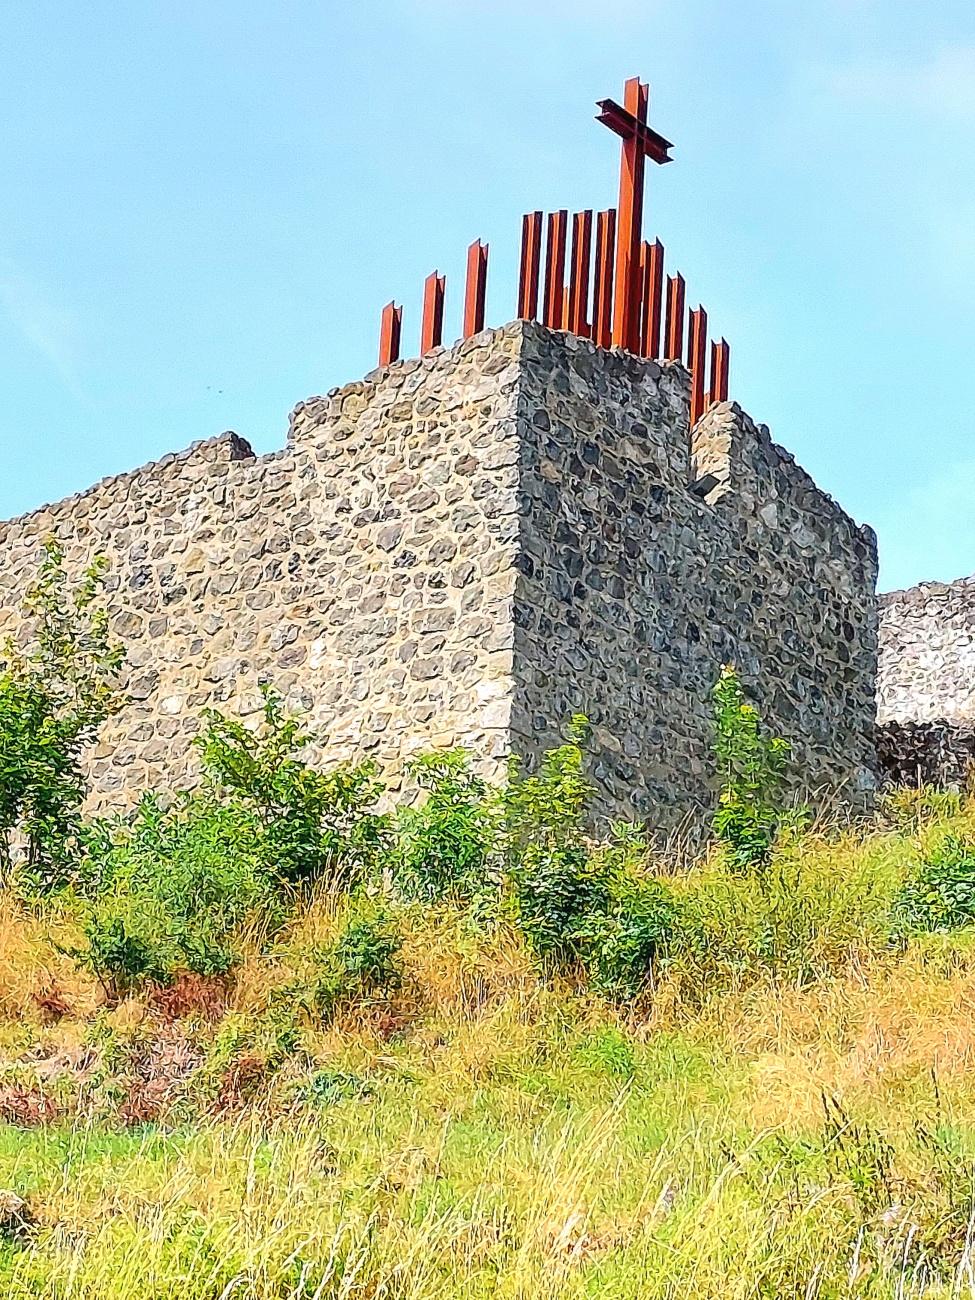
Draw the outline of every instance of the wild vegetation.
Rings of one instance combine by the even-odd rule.
[[[975,802],[966,796],[903,790],[859,824],[816,824],[784,794],[789,747],[768,732],[730,668],[715,685],[715,755],[721,783],[711,847],[689,863],[659,854],[645,828],[620,825],[595,833],[583,717],[534,771],[514,765],[501,788],[481,779],[476,756],[460,750],[415,756],[400,806],[385,812],[380,778],[368,765],[312,766],[305,725],[266,684],[263,715],[254,729],[212,710],[201,716],[198,749],[205,780],[194,794],[149,793],[128,816],[85,817],[84,751],[103,719],[124,706],[95,567],[72,592],[53,543],[32,604],[34,635],[0,664],[0,827],[5,881],[0,899],[0,1280],[4,1296],[158,1300],[511,1297],[944,1297],[975,1292],[975,1075]]]

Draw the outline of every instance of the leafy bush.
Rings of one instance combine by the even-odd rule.
[[[24,615],[34,634],[23,650],[8,640],[0,660],[0,881],[11,876],[13,836],[20,834],[27,844],[26,877],[42,891],[63,885],[71,876],[81,823],[80,810],[87,789],[81,761],[84,750],[94,742],[100,724],[120,710],[126,700],[117,683],[124,651],[109,640],[107,612],[96,604],[106,564],[100,556],[90,564],[75,590],[69,593],[61,546],[51,537],[45,543],[39,579],[26,598]]]
[[[937,840],[905,882],[895,901],[894,914],[896,927],[903,932],[946,932],[964,928],[975,923],[975,843],[954,833],[946,833]]]
[[[744,872],[768,866],[776,840],[784,828],[798,824],[802,813],[786,814],[783,805],[783,784],[790,748],[783,738],[765,735],[758,710],[747,700],[737,673],[727,665],[722,670],[714,692],[715,720],[715,751],[721,783],[718,809],[713,822],[716,837],[727,845],[731,863]]]
[[[179,969],[203,975],[226,973],[240,958],[240,928],[248,922],[272,933],[283,919],[281,901],[267,867],[262,828],[249,813],[202,796],[186,797],[166,812],[154,796],[147,795],[131,818],[96,821],[89,833],[82,880],[88,896],[83,907],[88,948],[73,955],[95,973],[113,996],[119,996],[146,979],[167,983]]]
[[[337,883],[351,883],[371,865],[387,837],[388,819],[369,811],[383,791],[373,763],[341,764],[327,774],[314,769],[298,755],[312,741],[296,716],[286,714],[281,697],[267,684],[261,686],[264,704],[262,728],[257,732],[213,709],[204,710],[205,730],[196,742],[215,791],[253,813],[260,822],[275,871],[283,881],[299,883],[327,876]]]
[[[401,807],[395,821],[395,845],[389,859],[395,884],[407,897],[429,902],[451,899],[469,899],[488,886],[488,863],[495,846],[499,822],[499,801],[489,795],[486,783],[470,771],[470,754],[461,748],[423,754],[410,761],[405,767],[427,797],[418,807]]]
[[[313,970],[310,980],[286,986],[281,995],[288,1003],[298,1005],[328,1019],[342,1006],[383,999],[400,987],[403,980],[403,970],[399,955],[403,942],[395,918],[377,902],[368,898],[360,898],[352,905],[336,942],[311,949]]]
[[[384,994],[398,988],[402,982],[402,970],[398,957],[403,942],[394,919],[379,907],[353,915],[344,928],[334,947],[335,960],[344,979],[360,994]]]
[[[665,881],[624,877],[611,890],[611,902],[606,911],[592,914],[582,929],[585,937],[584,960],[593,988],[608,997],[620,1001],[633,1001],[652,979],[655,966],[679,945],[679,912],[673,891]]]
[[[593,789],[582,773],[583,745],[588,732],[587,720],[580,715],[573,718],[567,743],[544,754],[538,774],[525,777],[515,760],[504,796],[505,821],[504,840],[506,862],[517,922],[535,954],[562,961],[579,956],[591,916],[605,913],[609,904],[609,885],[604,859],[591,853],[586,834],[586,816]]]

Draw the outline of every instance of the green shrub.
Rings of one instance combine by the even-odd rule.
[[[368,898],[360,898],[353,903],[336,942],[311,949],[312,968],[311,977],[287,986],[279,992],[277,999],[330,1019],[341,1007],[381,1000],[402,986],[403,968],[399,955],[403,943],[395,918],[378,903]]]
[[[426,902],[471,898],[489,886],[488,864],[494,849],[499,825],[499,806],[497,798],[490,795],[486,783],[470,771],[470,754],[461,748],[448,751],[422,754],[406,764],[406,769],[427,797],[418,807],[400,808],[395,820],[395,845],[389,857],[394,882],[406,897]]]
[[[906,880],[894,903],[895,927],[902,932],[947,932],[964,928],[975,923],[975,845],[971,841],[953,833],[946,833],[937,840]]]
[[[240,957],[240,932],[245,923],[272,933],[283,919],[283,906],[266,861],[262,828],[251,815],[239,808],[218,804],[207,796],[185,797],[166,812],[154,796],[145,796],[130,819],[114,818],[96,822],[89,831],[83,873],[86,949],[74,954],[79,962],[91,969],[115,997],[146,979],[167,982],[179,969],[206,975],[228,972]]]
[[[565,961],[579,956],[591,916],[605,913],[609,904],[609,883],[603,858],[592,854],[586,834],[586,818],[593,789],[582,773],[584,741],[588,732],[587,720],[580,715],[573,718],[567,743],[544,754],[538,774],[525,776],[515,760],[504,796],[505,825],[503,837],[507,871],[517,922],[534,952],[540,957]]]
[[[591,914],[583,928],[586,943],[582,953],[591,984],[597,991],[617,1001],[633,1001],[652,981],[654,968],[679,946],[679,912],[672,890],[664,881],[624,877],[612,886],[610,906],[604,911]]]
[[[785,739],[765,734],[758,711],[747,699],[737,674],[733,668],[726,666],[722,670],[714,692],[715,730],[715,752],[721,784],[718,807],[713,824],[716,837],[726,845],[731,862],[743,872],[768,866],[776,839],[786,827],[798,825],[803,816],[799,810],[787,815],[783,804],[784,779],[790,748]]]
[[[109,641],[107,612],[96,604],[106,563],[101,556],[92,561],[74,592],[69,592],[60,545],[51,537],[45,543],[39,579],[26,598],[24,616],[34,633],[23,650],[8,640],[0,658],[0,882],[11,877],[13,836],[22,835],[28,848],[23,881],[36,890],[45,891],[62,886],[72,878],[81,825],[80,808],[87,790],[82,764],[83,751],[94,742],[101,723],[121,709],[126,699],[118,688],[118,676],[124,650]]]
[[[343,978],[359,995],[385,994],[398,988],[402,982],[402,968],[398,957],[402,944],[402,939],[394,919],[380,907],[352,915],[334,946],[335,960]]]
[[[314,769],[298,755],[313,739],[303,731],[298,718],[285,712],[280,696],[267,684],[261,686],[264,704],[262,726],[257,732],[215,710],[204,710],[205,730],[196,740],[204,766],[217,793],[253,813],[262,825],[268,853],[281,880],[297,884],[325,876],[342,885],[353,882],[370,868],[387,839],[388,819],[369,811],[383,792],[373,763],[341,764],[327,774]]]

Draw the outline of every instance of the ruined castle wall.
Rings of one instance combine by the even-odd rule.
[[[130,706],[105,728],[93,761],[94,805],[126,803],[146,787],[191,785],[199,774],[191,741],[205,705],[251,718],[259,706],[258,681],[263,675],[308,711],[332,758],[372,755],[395,773],[404,754],[419,746],[467,743],[493,768],[507,750],[510,701],[513,556],[517,542],[515,417],[519,334],[516,326],[423,359],[405,362],[296,408],[285,451],[255,459],[242,441],[227,435],[0,526],[0,636],[20,629],[21,598],[35,575],[42,538],[56,532],[75,574],[100,550],[109,560],[108,592],[113,632],[125,643]]]
[[[880,599],[880,648],[878,682],[878,707],[880,723],[932,722],[942,720],[969,727],[975,725],[975,578],[967,578],[950,584],[924,583],[907,590],[884,594]]]
[[[253,719],[263,677],[305,709],[329,759],[375,756],[395,786],[403,758],[419,747],[467,745],[487,776],[497,776],[512,747],[531,759],[560,740],[571,713],[585,711],[594,725],[595,769],[606,811],[667,826],[710,805],[713,791],[710,694],[722,662],[737,664],[776,728],[791,738],[807,784],[861,792],[872,783],[876,549],[871,531],[860,529],[735,405],[716,407],[689,433],[688,373],[518,321],[419,360],[404,361],[295,409],[285,450],[258,459],[241,440],[225,435],[0,527],[0,634],[25,635],[18,613],[46,534],[57,533],[76,574],[97,550],[106,553],[112,630],[126,643],[131,705],[106,727],[93,761],[94,804],[124,804],[148,787],[190,785],[199,777],[192,740],[206,705]]]
[[[871,530],[859,527],[734,404],[714,408],[689,436],[689,378],[682,367],[599,351],[575,336],[529,331],[523,353],[521,522],[523,551],[516,603],[514,730],[518,747],[530,751],[556,742],[566,717],[584,711],[593,723],[597,774],[616,813],[671,824],[713,803],[710,694],[722,663],[734,663],[760,702],[771,725],[793,741],[797,776],[807,790],[842,789],[856,801],[873,786],[876,542]]]

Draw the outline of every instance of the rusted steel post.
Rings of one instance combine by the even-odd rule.
[[[435,271],[425,281],[421,335],[421,356],[442,345],[445,290],[446,278]]]
[[[537,211],[523,216],[518,308],[518,319],[536,319],[538,310],[542,239],[543,212]]]
[[[591,332],[588,318],[591,246],[592,242],[592,210],[574,214],[572,251],[567,318],[567,328],[578,336],[589,338]]]
[[[698,309],[690,313],[688,344],[688,364],[691,374],[691,426],[704,414],[706,407],[705,396],[707,333],[707,314],[702,305]]]
[[[711,379],[709,395],[709,405],[727,401],[729,392],[730,354],[730,346],[723,337],[720,343],[711,343]]]
[[[488,261],[488,246],[478,240],[469,247],[468,254],[464,320],[464,337],[470,337],[484,329],[485,319]]]
[[[659,239],[653,244],[643,243],[643,297],[640,355],[657,360],[660,354],[664,264],[665,250]]]
[[[681,361],[683,356],[683,336],[685,312],[685,297],[686,289],[683,277],[679,273],[672,277],[667,276],[667,298],[665,336],[665,359]]]
[[[661,164],[671,161],[669,153],[671,144],[648,126],[649,87],[636,77],[626,82],[623,107],[611,100],[599,101],[600,114],[597,119],[623,139],[621,162],[613,343],[638,354],[641,342],[642,279],[640,261],[642,238],[645,162],[648,157]]]
[[[615,251],[616,213],[615,208],[599,213],[597,218],[595,272],[593,301],[592,339],[600,348],[610,348],[612,344],[613,296],[613,274]]]
[[[543,324],[553,329],[564,329],[563,313],[564,307],[564,287],[568,218],[567,209],[549,214],[546,259],[545,290]]]
[[[402,321],[402,307],[390,302],[383,310],[382,316],[379,361],[381,367],[387,366],[398,360],[400,356]]]
[[[638,134],[634,131],[628,138],[624,138],[618,210],[619,214],[616,273],[616,295],[613,334],[614,344],[634,352],[639,350],[639,321],[638,272],[639,252],[642,240],[645,156]],[[649,87],[634,78],[626,83],[624,105],[628,113],[640,123],[645,123],[649,104]]]

